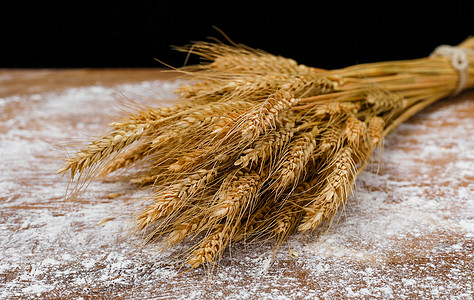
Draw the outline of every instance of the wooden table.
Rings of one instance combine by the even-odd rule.
[[[357,180],[357,191],[336,227],[323,238],[303,240],[299,235],[291,238],[289,245],[282,247],[271,264],[272,244],[254,245],[237,244],[224,257],[219,268],[210,277],[203,268],[185,272],[168,262],[170,255],[137,248],[138,238],[124,234],[132,213],[139,209],[141,203],[125,204],[146,196],[146,191],[132,193],[133,185],[110,181],[95,182],[75,201],[64,201],[68,180],[55,173],[65,156],[64,145],[105,131],[111,118],[123,114],[119,104],[127,97],[139,103],[160,105],[160,99],[173,98],[172,90],[182,82],[172,74],[153,69],[137,70],[0,70],[0,299],[64,299],[283,299],[394,298],[407,299],[473,299],[474,249],[474,91],[466,92],[456,97],[438,102],[402,125],[386,140],[380,165],[376,160]],[[99,226],[95,224],[110,215],[117,218]],[[108,193],[121,193],[125,195],[114,199],[107,198]],[[299,254],[295,259],[288,255],[288,246]]]

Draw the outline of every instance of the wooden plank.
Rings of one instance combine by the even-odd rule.
[[[194,299],[230,298],[235,299],[298,299],[368,297],[393,298],[446,298],[450,296],[467,299],[473,296],[474,204],[474,91],[438,102],[400,126],[385,142],[381,163],[375,162],[357,180],[357,194],[353,196],[337,226],[321,239],[295,236],[277,253],[274,263],[269,263],[273,253],[272,243],[244,245],[238,243],[225,256],[211,278],[206,270],[198,269],[186,272],[170,262],[172,255],[138,247],[139,237],[126,235],[132,217],[142,206],[141,202],[126,203],[146,197],[147,191],[134,192],[134,186],[128,183],[110,181],[94,182],[86,192],[73,201],[64,201],[68,180],[54,173],[62,163],[64,143],[104,132],[111,117],[123,114],[117,104],[126,97],[143,104],[160,105],[158,99],[174,97],[172,91],[180,83],[175,74],[164,73],[159,70],[99,70],[85,69],[81,70],[0,70],[0,241],[0,298],[31,298]],[[108,193],[122,193],[120,197],[113,199],[106,198]],[[95,225],[107,216],[115,218],[99,226]],[[288,247],[299,254],[295,259],[289,256]]]

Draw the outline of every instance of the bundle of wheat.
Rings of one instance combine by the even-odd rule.
[[[172,107],[142,109],[122,120],[111,124],[112,130],[67,160],[60,173],[70,172],[71,178],[81,182],[125,168],[130,179],[140,187],[146,185],[154,189],[148,205],[134,219],[134,232],[143,235],[145,241],[167,249],[186,239],[196,239],[195,245],[183,254],[191,267],[218,262],[224,250],[237,241],[266,237],[275,238],[278,247],[293,233],[322,232],[331,226],[338,212],[343,209],[352,190],[357,176],[371,160],[374,149],[380,146],[385,136],[405,120],[426,106],[453,93],[474,86],[474,39],[468,39],[459,46],[439,48],[431,57],[414,60],[365,64],[331,71],[307,67],[292,60],[248,48],[243,45],[199,42],[179,49],[197,54],[210,61],[204,64],[179,69],[185,74],[195,79],[194,83],[182,86],[176,91],[184,101]]]

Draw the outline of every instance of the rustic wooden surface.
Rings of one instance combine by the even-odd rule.
[[[473,299],[474,249],[474,91],[466,92],[456,97],[438,102],[402,125],[386,140],[380,164],[376,161],[357,180],[357,191],[336,227],[323,238],[305,241],[296,235],[277,254],[274,262],[270,263],[272,244],[254,245],[237,244],[224,256],[220,268],[211,275],[201,269],[185,272],[169,262],[169,253],[158,254],[146,249],[137,250],[137,238],[126,236],[126,230],[132,213],[141,207],[141,203],[125,204],[146,195],[146,190],[134,194],[132,184],[109,182],[93,182],[88,191],[72,202],[63,201],[68,179],[55,174],[64,156],[64,143],[104,132],[111,118],[123,114],[118,104],[126,97],[140,103],[159,105],[160,99],[173,98],[172,91],[181,81],[169,73],[149,69],[145,70],[0,70],[0,299],[223,299],[325,299],[346,298]],[[106,195],[114,191],[125,195],[109,200]],[[99,226],[95,224],[111,215],[117,218]],[[299,255],[293,258],[288,255],[288,246]]]

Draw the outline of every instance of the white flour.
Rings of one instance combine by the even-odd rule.
[[[75,202],[63,202],[68,180],[54,173],[61,164],[64,153],[57,149],[60,144],[71,140],[71,134],[86,136],[105,132],[108,121],[103,115],[115,116],[120,113],[116,103],[120,92],[137,101],[150,98],[173,98],[172,91],[180,83],[155,81],[107,88],[98,86],[68,89],[62,92],[27,96],[27,103],[18,97],[0,98],[0,269],[0,298],[87,298],[107,294],[129,299],[153,298],[158,299],[321,299],[374,297],[387,298],[437,298],[472,299],[474,263],[474,123],[471,115],[474,93],[469,94],[469,98],[439,104],[399,127],[395,133],[386,140],[380,172],[376,175],[377,162],[361,174],[357,182],[357,191],[334,228],[324,237],[308,243],[298,235],[290,239],[289,247],[299,254],[295,259],[288,257],[288,246],[283,246],[271,263],[272,244],[256,245],[237,245],[221,260],[221,266],[210,279],[202,269],[185,272],[166,262],[167,254],[160,254],[144,249],[137,250],[138,238],[125,236],[128,222],[139,203],[121,207],[131,197],[138,200],[146,191],[111,199],[106,198],[107,193],[127,191],[131,186],[121,183],[96,182]],[[25,105],[18,115],[1,117],[13,105]],[[94,225],[111,214],[117,218],[99,226]],[[102,112],[90,114],[91,103]]]

